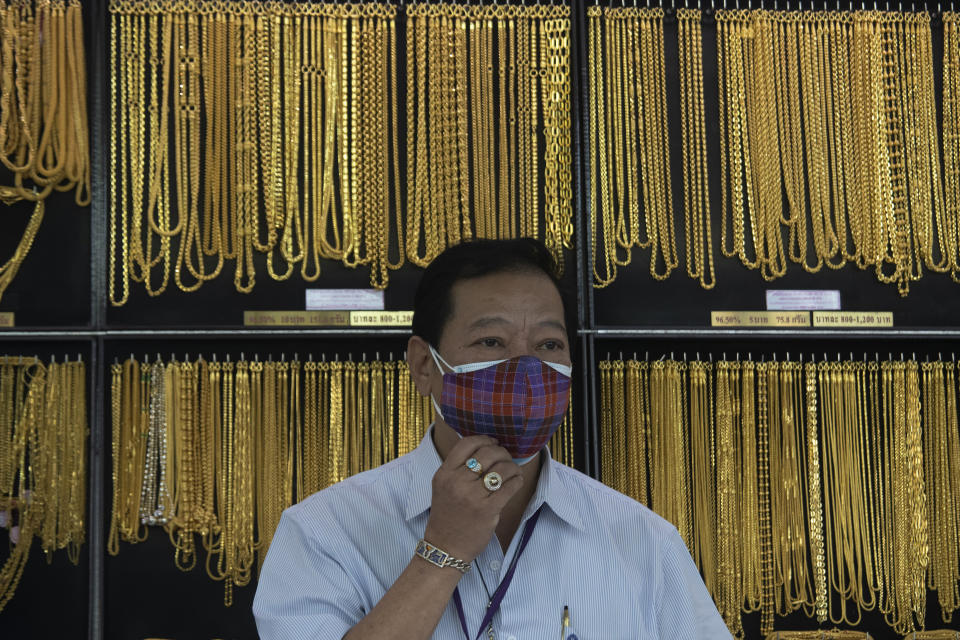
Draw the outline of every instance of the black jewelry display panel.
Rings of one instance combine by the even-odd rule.
[[[141,284],[131,282],[129,300],[116,307],[109,300],[111,217],[110,193],[110,16],[107,0],[82,0],[88,55],[93,205],[78,208],[71,193],[52,193],[34,245],[0,301],[0,313],[14,312],[15,326],[0,329],[0,354],[36,354],[42,361],[81,354],[87,366],[90,425],[88,536],[75,567],[59,551],[49,565],[35,547],[14,598],[0,612],[0,636],[49,638],[208,640],[212,638],[257,638],[251,609],[257,581],[234,589],[232,606],[224,607],[224,584],[206,575],[206,553],[200,548],[196,567],[186,573],[175,566],[173,545],[164,530],[152,527],[144,543],[120,542],[118,555],[107,554],[112,495],[111,367],[132,357],[139,361],[220,360],[325,362],[402,359],[408,337],[407,327],[244,327],[244,311],[303,311],[307,289],[371,288],[369,267],[347,268],[339,261],[321,260],[319,279],[306,283],[297,269],[289,279],[277,282],[267,274],[264,254],[254,253],[255,285],[250,293],[237,292],[230,262],[221,275],[188,294],[171,281],[160,295],[148,295]],[[707,168],[716,286],[708,291],[686,273],[681,102],[677,6],[663,6],[666,154],[673,182],[671,197],[678,264],[665,281],[650,274],[650,249],[632,247],[629,264],[618,267],[616,279],[603,288],[594,288],[594,246],[604,246],[602,224],[592,228],[591,172],[599,161],[591,149],[589,13],[597,4],[575,0],[570,5],[570,111],[573,248],[566,250],[563,283],[576,294],[577,342],[571,345],[574,467],[596,478],[604,477],[603,451],[613,438],[602,430],[601,363],[611,360],[714,362],[733,360],[810,362],[907,360],[952,362],[960,347],[960,286],[947,274],[923,269],[923,277],[909,283],[909,294],[901,297],[895,284],[880,284],[872,269],[862,270],[851,264],[810,274],[788,259],[786,274],[769,282],[734,258],[723,257],[720,244],[721,161],[716,10],[740,9],[853,11],[878,8],[860,3],[701,3]],[[767,290],[838,291],[843,311],[893,312],[892,328],[838,328],[733,329],[711,325],[711,311],[765,311]],[[939,5],[877,3],[880,11],[934,11],[931,27],[937,122],[943,113],[943,29]],[[386,311],[410,311],[422,269],[408,263],[390,274],[383,302]],[[0,266],[11,256],[32,213],[32,203],[22,202],[0,209]],[[880,613],[867,611],[856,629],[880,638],[896,637]],[[828,628],[800,611],[774,621],[777,630]],[[960,629],[957,622],[943,625],[936,593],[927,591],[927,627]],[[417,144],[401,114],[399,168],[406,174],[406,145]],[[743,614],[744,638],[762,639],[760,613]],[[404,84],[407,60],[401,50],[399,76]],[[405,36],[405,19],[397,17],[398,33]],[[405,105],[406,89],[401,85],[398,100]]]

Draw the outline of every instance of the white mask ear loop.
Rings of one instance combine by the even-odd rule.
[[[506,359],[502,359],[490,361],[476,362],[468,363],[455,366],[449,364],[432,346],[428,345],[441,374],[446,375],[440,365],[441,360],[448,370],[453,374],[470,373],[490,367],[494,366],[506,361]]]
[[[440,373],[444,375],[443,369],[438,359],[443,360],[439,354],[432,346],[428,344],[429,350]],[[437,415],[445,422],[439,405],[432,393],[431,392],[430,398]],[[447,365],[448,368],[452,369],[448,363]],[[446,364],[445,359],[444,362]]]
[[[442,413],[438,404],[436,400],[432,394],[430,396],[434,409],[439,417],[446,422],[442,415]]]
[[[447,368],[453,371],[453,367],[448,364],[439,354],[432,346],[428,344],[429,350],[439,371],[443,375],[444,373],[443,368],[440,363],[441,359]]]

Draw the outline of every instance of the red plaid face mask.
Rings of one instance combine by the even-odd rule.
[[[443,386],[439,403],[433,398],[434,407],[443,420],[461,436],[486,435],[495,438],[511,455],[516,463],[523,464],[533,458],[549,441],[561,424],[569,402],[571,366],[546,362],[531,356],[522,356],[507,360],[473,363],[454,367],[446,363],[431,346],[431,352],[443,376]],[[452,372],[446,373],[440,365],[440,360]]]

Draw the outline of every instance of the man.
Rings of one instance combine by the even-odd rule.
[[[549,251],[538,241],[525,240],[475,241],[452,247],[436,258],[425,272],[417,292],[408,355],[409,369],[420,394],[432,397],[436,419],[416,451],[322,491],[285,512],[263,566],[253,607],[262,640],[477,639],[527,640],[718,639],[730,637],[676,529],[642,505],[551,459],[545,445],[561,421],[568,402],[571,360],[568,316]]]

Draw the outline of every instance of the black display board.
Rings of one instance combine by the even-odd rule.
[[[212,638],[250,639],[257,637],[251,609],[256,588],[256,572],[248,586],[234,588],[232,607],[224,607],[224,583],[211,580],[204,567],[206,552],[199,548],[197,566],[190,572],[180,571],[174,564],[174,549],[166,532],[159,528],[150,528],[147,541],[136,544],[121,542],[118,555],[105,557],[104,629],[106,638],[175,638],[179,640],[208,640]],[[202,358],[224,362],[228,356],[233,363],[243,357],[249,360],[292,360],[295,356],[302,363],[312,357],[313,361],[372,360],[378,356],[381,361],[403,358],[408,337],[398,336],[350,336],[305,338],[289,337],[236,339],[200,337],[188,338],[112,338],[105,343],[104,362],[120,362],[131,356],[142,362],[148,358],[152,363],[159,354],[165,362],[174,357],[179,360]],[[578,366],[573,385],[573,402],[577,425],[584,424],[579,411],[583,370]],[[583,468],[586,449],[583,443],[586,433],[578,430],[573,434],[578,467]],[[112,499],[112,483],[107,481],[102,498],[108,506]],[[108,427],[101,436],[100,445],[109,449],[111,434]],[[103,400],[110,406],[110,390],[106,387]],[[103,525],[109,527],[109,511]]]
[[[90,259],[90,207],[77,207],[73,192],[63,193],[55,191],[46,199],[44,217],[31,248],[15,277],[0,299],[0,312],[14,312],[16,328],[85,327],[90,324]],[[10,259],[19,244],[34,208],[34,202],[21,201],[13,205],[0,205],[0,215],[3,221],[0,233],[0,265]],[[0,185],[7,182],[5,176],[0,179]]]
[[[4,628],[3,637],[48,638],[84,638],[89,624],[89,590],[92,556],[102,555],[102,550],[92,548],[89,542],[89,530],[100,526],[87,518],[86,524],[88,540],[79,550],[78,565],[71,563],[65,550],[57,551],[47,557],[41,549],[39,540],[33,539],[29,556],[19,583],[12,597],[0,615],[0,624]],[[36,357],[43,363],[82,359],[86,367],[87,387],[89,391],[93,382],[95,372],[92,366],[96,355],[96,346],[92,340],[61,339],[40,340],[0,340],[0,356]],[[0,528],[0,567],[5,564],[13,548],[8,529]],[[89,460],[93,458],[97,444],[92,427],[88,442]],[[92,395],[87,393],[87,406],[91,427],[93,411]]]
[[[186,574],[174,567],[172,545],[161,531],[152,531],[148,540],[136,546],[122,543],[118,557],[107,556],[104,536],[110,520],[110,364],[128,357],[219,355],[273,357],[334,355],[402,353],[407,338],[403,331],[269,330],[242,327],[243,310],[302,310],[306,288],[369,288],[368,268],[350,269],[329,260],[321,263],[323,274],[316,283],[306,283],[297,275],[284,282],[271,281],[258,254],[257,283],[251,294],[236,293],[231,275],[224,274],[189,295],[171,285],[162,296],[150,297],[133,283],[128,304],[112,308],[106,298],[108,223],[108,136],[107,0],[83,0],[89,71],[94,203],[91,208],[77,208],[70,194],[53,194],[33,249],[0,303],[0,311],[15,311],[17,328],[0,332],[0,353],[35,353],[42,358],[78,351],[87,359],[90,382],[91,446],[90,530],[79,568],[58,556],[49,567],[35,551],[15,597],[0,614],[0,637],[119,639],[162,638],[257,638],[250,608],[256,583],[235,590],[233,607],[223,607],[223,584],[212,581],[200,567]],[[806,354],[822,354],[916,353],[918,358],[960,351],[960,289],[946,275],[926,273],[902,299],[893,285],[878,284],[874,275],[852,267],[810,275],[792,263],[786,276],[770,284],[732,259],[721,257],[719,247],[719,134],[716,119],[716,30],[711,13],[704,18],[705,93],[717,287],[707,292],[684,273],[676,19],[669,7],[665,21],[667,90],[677,249],[681,252],[681,267],[664,283],[649,277],[647,251],[635,248],[632,265],[620,269],[616,281],[604,289],[593,290],[587,189],[591,161],[587,149],[586,1],[573,0],[571,51],[572,148],[575,250],[567,253],[565,283],[577,292],[579,342],[573,349],[577,468],[599,478],[597,447],[603,436],[596,423],[597,364],[609,353],[703,356],[749,352],[754,358]],[[844,310],[893,311],[895,330],[852,334],[841,331],[791,330],[756,332],[711,329],[710,310],[763,310],[766,289],[839,289]],[[385,297],[387,310],[410,310],[420,268],[408,265],[392,273]],[[28,202],[4,209],[4,231],[0,235],[0,262],[13,251],[32,208]],[[799,614],[777,621],[777,628],[814,629],[816,621]],[[863,625],[878,638],[894,637],[880,617],[869,615]],[[759,615],[744,616],[747,639],[759,639]],[[938,18],[933,18],[934,60],[940,60],[942,44]],[[935,596],[928,599],[928,622],[941,627]],[[828,6],[844,10],[863,6],[844,2]]]
[[[721,251],[721,170],[716,23],[709,4],[703,18],[704,99],[712,243],[717,285],[709,291],[687,275],[683,216],[681,109],[678,61],[678,25],[674,12],[667,8],[664,24],[665,64],[671,169],[673,180],[674,239],[680,266],[663,282],[649,276],[650,250],[633,247],[630,265],[618,269],[616,281],[594,292],[594,326],[600,328],[695,328],[711,326],[711,311],[747,311],[766,310],[766,290],[838,290],[843,311],[893,311],[895,328],[960,328],[960,286],[946,274],[923,269],[922,278],[910,283],[909,294],[901,297],[895,284],[881,284],[872,269],[861,270],[851,263],[837,270],[823,266],[818,273],[810,273],[788,259],[786,275],[768,282],[763,279],[759,270],[743,267],[738,257],[724,257]],[[942,23],[938,14],[934,14],[931,26],[938,127],[942,113]],[[802,3],[802,9],[854,10],[868,7],[860,3]],[[937,10],[931,5],[900,5],[900,10]],[[787,9],[789,4],[764,3],[764,9]],[[812,255],[813,240],[810,226],[807,245]],[[785,245],[788,237],[785,227],[780,231]],[[589,263],[585,277],[593,279]],[[602,234],[592,240],[602,245]],[[759,8],[761,3],[750,3],[749,8]],[[663,272],[662,260],[656,270]]]

